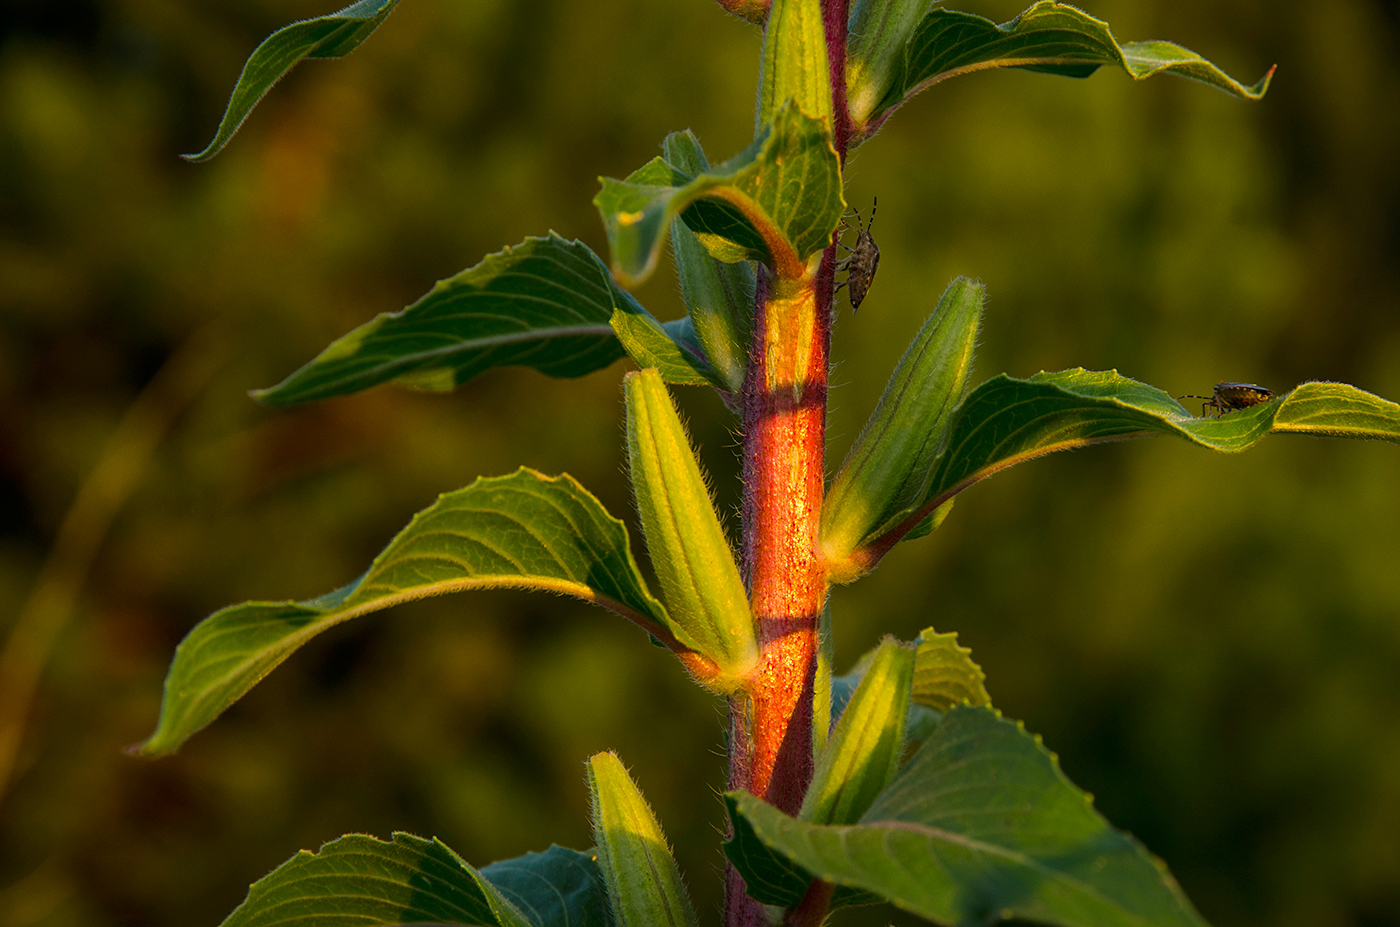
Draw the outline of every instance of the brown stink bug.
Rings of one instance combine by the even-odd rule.
[[[1229,412],[1245,409],[1272,400],[1275,394],[1269,389],[1253,384],[1223,381],[1214,386],[1213,395],[1209,397],[1195,394],[1188,394],[1177,398],[1200,398],[1204,400],[1201,417],[1206,417],[1206,408],[1215,408],[1217,418]]]
[[[850,255],[836,264],[836,272],[846,271],[847,278],[835,287],[847,286],[853,312],[857,309],[867,294],[877,270],[880,256],[879,250],[870,233],[878,203],[877,197],[872,201],[872,212],[869,225],[863,224],[858,210],[856,210],[858,237],[854,248],[848,247],[843,243],[838,242]],[[843,230],[852,228],[843,220],[842,224]]]

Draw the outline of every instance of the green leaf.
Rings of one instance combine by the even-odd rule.
[[[360,0],[335,13],[291,24],[277,31],[258,46],[247,61],[236,85],[214,138],[206,148],[197,154],[183,156],[188,160],[197,162],[210,159],[224,147],[254,108],[278,80],[304,58],[339,58],[352,51],[380,25],[397,4],[398,0]]]
[[[769,848],[758,836],[749,820],[737,811],[736,792],[724,796],[731,827],[731,836],[723,846],[725,854],[745,881],[746,894],[763,904],[786,908],[800,904],[814,878],[810,873],[780,853]],[[831,909],[877,903],[884,899],[863,890],[837,886],[830,904]]]
[[[1196,53],[1167,41],[1117,43],[1107,24],[1071,6],[1048,0],[1041,0],[1011,21],[1001,25],[979,15],[938,8],[929,11],[907,43],[903,65],[890,71],[889,86],[858,86],[852,89],[853,120],[866,136],[882,121],[887,112],[921,90],[948,78],[990,68],[1009,67],[1084,78],[1105,64],[1119,67],[1137,81],[1164,72],[1191,78],[1245,99],[1259,99],[1267,91],[1274,69],[1252,85],[1242,85]]]
[[[888,637],[881,644],[841,715],[818,764],[799,813],[800,820],[822,824],[854,823],[888,783],[902,757],[906,724],[915,669],[915,649]]]
[[[663,381],[669,384],[698,386],[711,385],[724,390],[727,386],[706,362],[698,345],[693,342],[693,330],[686,319],[663,324],[633,300],[630,307],[616,309],[611,320],[611,325],[621,345],[640,368],[656,368]]]
[[[581,852],[554,845],[547,850],[489,864],[480,870],[480,874],[532,924],[541,927],[610,927],[612,920],[608,915],[605,889],[594,852]]]
[[[621,927],[696,927],[698,922],[677,866],[656,817],[615,754],[599,752],[588,761],[588,777],[592,802],[592,823],[599,856],[599,865],[605,880],[613,919]]]
[[[971,658],[969,649],[958,645],[956,632],[938,633],[931,627],[923,630],[918,637],[912,689],[912,698],[915,703],[944,713],[955,705],[990,706],[991,700],[985,688],[985,673]]]
[[[929,535],[943,523],[949,515],[956,500],[955,498],[950,498],[921,521],[903,538],[907,540],[912,540]],[[894,527],[890,522],[886,525],[872,534],[879,535],[888,527]]]
[[[748,817],[739,812],[737,798],[746,793],[729,793],[724,797],[732,831],[723,846],[726,857],[744,878],[746,894],[764,904],[781,907],[794,907],[803,899],[813,878],[811,874],[782,854],[771,849],[760,839]]]
[[[1091,799],[1065,778],[1053,756],[1019,725],[1003,719],[990,709],[956,705],[855,826],[820,826],[797,821],[747,793],[730,793],[731,811],[745,820],[758,840],[804,871],[831,883],[868,891],[922,917],[944,924],[985,924],[1012,917],[1068,927],[1204,927],[1202,922],[1163,865],[1131,837],[1113,829],[1092,807]]]
[[[223,927],[364,927],[419,922],[482,925],[493,927],[605,927],[609,924],[602,884],[593,857],[555,846],[541,853],[491,864],[478,872],[437,839],[431,841],[397,832],[390,843],[365,835],[349,835],[324,844],[317,853],[302,851],[251,886],[247,898],[223,923]]]
[[[435,504],[417,515],[356,581],[326,596],[302,602],[250,602],[224,608],[197,625],[179,646],[167,676],[159,723],[152,737],[135,750],[146,756],[167,754],[217,717],[306,641],[338,623],[410,600],[469,589],[511,587],[571,594],[615,610],[675,646],[678,642],[662,604],[650,595],[630,551],[625,527],[569,475],[551,478],[523,468],[509,476],[479,479],[466,488],[441,495]]]
[[[790,101],[803,111],[831,126],[832,118],[832,91],[821,0],[773,0],[765,26],[760,78],[759,122],[770,120],[786,102]]]
[[[1233,453],[1245,450],[1270,433],[1294,433],[1400,442],[1400,405],[1342,383],[1310,382],[1265,403],[1218,417],[1197,417],[1162,390],[1119,375],[1117,371],[1097,372],[1077,368],[1053,373],[1040,373],[1026,380],[1000,375],[973,389],[952,416],[946,450],[935,463],[925,501],[893,519],[865,540],[867,568],[900,536],[901,526],[911,526],[946,500],[989,475],[1032,457],[1102,442],[1163,434],[1182,438],[1206,448]]]
[[[655,370],[648,369],[625,377],[628,464],[647,547],[676,636],[714,665],[712,669],[689,667],[703,685],[727,695],[741,685],[758,660],[759,649],[745,586],[687,435],[665,385]]]
[[[709,364],[722,379],[725,390],[738,394],[747,370],[754,307],[755,275],[749,262],[724,263],[711,256],[685,222],[677,216],[670,224],[672,248],[683,295],[696,337]],[[667,162],[693,176],[707,172],[710,166],[697,138],[689,130],[670,134],[662,143]]]
[[[787,103],[745,151],[695,178],[657,157],[622,181],[601,177],[602,189],[594,201],[602,216],[610,244],[614,276],[630,286],[642,282],[654,271],[671,220],[678,214],[712,255],[722,261],[757,260],[769,264],[781,277],[800,277],[810,256],[830,244],[831,235],[845,209],[841,193],[840,167],[827,124],[804,115],[793,103]]]
[[[281,406],[350,394],[390,381],[420,389],[451,390],[493,366],[524,365],[556,377],[576,377],[605,367],[624,355],[609,322],[617,308],[636,306],[635,301],[613,283],[600,259],[581,242],[565,240],[551,233],[488,256],[475,266],[437,283],[429,293],[399,313],[386,313],[344,335],[278,385],[252,394],[267,405]]]

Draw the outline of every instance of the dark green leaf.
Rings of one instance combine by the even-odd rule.
[[[218,716],[305,642],[328,628],[355,617],[418,598],[471,589],[511,587],[567,593],[617,610],[660,638],[676,641],[663,606],[649,594],[629,548],[626,528],[568,475],[550,478],[523,468],[510,476],[478,479],[469,487],[440,496],[435,505],[419,513],[358,580],[326,596],[303,602],[250,602],[224,608],[197,625],[178,647],[167,677],[159,724],[151,738],[136,749],[145,756],[167,754]]]
[[[764,904],[790,908],[801,901],[812,879],[811,874],[781,854],[770,849],[757,835],[748,817],[738,812],[737,792],[724,796],[733,831],[724,845],[725,855],[743,877],[748,895]]]
[[[758,837],[748,819],[737,811],[735,792],[725,796],[726,807],[733,829],[730,839],[724,844],[724,853],[745,880],[746,893],[763,904],[791,908],[802,900],[813,878],[810,873],[780,853],[771,849]],[[881,901],[880,897],[861,890],[838,885],[831,901],[831,908],[871,904]]]
[[[859,126],[878,125],[885,113],[921,90],[947,78],[989,68],[1012,67],[1085,78],[1103,65],[1119,66],[1137,81],[1164,71],[1197,80],[1243,98],[1258,99],[1267,91],[1273,69],[1253,85],[1242,85],[1196,53],[1166,41],[1118,43],[1106,24],[1071,6],[1048,0],[1041,0],[1011,21],[1001,25],[979,15],[937,8],[927,14],[906,46],[903,68],[895,68],[890,85],[876,102],[872,93],[864,111],[857,109],[852,115]],[[855,88],[853,101],[859,103],[861,88]]]
[[[840,167],[826,123],[809,118],[789,102],[743,153],[693,178],[658,157],[622,181],[602,177],[602,190],[595,199],[608,233],[614,275],[628,284],[639,283],[653,272],[671,219],[678,214],[712,255],[723,261],[756,260],[770,264],[781,276],[800,276],[810,255],[830,245],[830,237],[845,208],[841,195]]]
[[[365,835],[348,835],[323,845],[317,853],[302,851],[250,887],[246,900],[224,922],[223,927],[362,927],[423,922],[510,927],[606,927],[609,922],[595,860],[587,855],[559,847],[475,870],[440,842],[397,832],[390,843]]]
[[[747,821],[751,835],[795,866],[829,882],[871,892],[915,914],[944,924],[986,924],[1013,917],[1067,927],[1199,927],[1203,924],[1162,864],[1130,837],[1111,828],[1093,809],[1090,798],[1065,779],[1052,755],[1022,728],[988,709],[956,705],[855,826],[822,826],[800,823],[745,792],[730,794],[731,814]]]
[[[399,0],[360,0],[335,13],[291,24],[277,31],[258,46],[245,64],[214,138],[206,148],[197,154],[184,156],[191,161],[205,161],[218,153],[235,133],[252,110],[277,81],[295,65],[305,58],[334,58],[344,56],[354,49],[380,25],[396,5]]]
[[[1163,390],[1120,376],[1117,371],[1097,372],[1077,368],[1019,380],[1001,374],[974,389],[953,414],[946,450],[934,464],[933,475],[924,503],[887,523],[909,525],[958,492],[1000,470],[1033,457],[1101,442],[1162,434],[1183,438],[1201,446],[1224,452],[1241,452],[1271,432],[1371,439],[1400,442],[1400,406],[1346,384],[1309,382],[1266,403],[1217,417],[1196,417]],[[873,534],[866,542],[875,556],[888,547]],[[899,537],[897,527],[888,537]]]
[[[747,370],[755,289],[754,272],[748,260],[725,264],[711,256],[683,220],[677,216],[670,224],[672,251],[691,325],[690,337],[695,341],[698,350],[729,392],[739,393]],[[693,176],[709,171],[710,165],[696,137],[688,130],[668,135],[663,144],[666,161]]]
[[[555,845],[541,853],[528,853],[523,856],[490,864],[481,869],[480,873],[533,924],[543,927],[609,927],[612,922],[607,910],[605,889],[599,872],[595,852],[583,853]]]
[[[336,340],[317,357],[276,386],[253,394],[268,405],[288,405],[357,392],[390,381],[421,389],[451,390],[493,366],[525,365],[552,376],[575,377],[603,368],[624,355],[609,322],[615,310],[627,306],[644,311],[612,281],[600,259],[581,242],[565,240],[551,233],[488,256],[475,266],[436,284],[430,292],[401,312],[383,314]]]

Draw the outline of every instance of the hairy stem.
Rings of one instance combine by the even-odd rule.
[[[796,814],[812,774],[813,687],[818,623],[827,584],[817,545],[824,479],[823,460],[831,295],[835,248],[828,249],[816,275],[793,280],[760,273],[753,347],[743,398],[744,568],[763,656],[748,685],[731,699],[730,788],[748,790],[789,814]],[[744,896],[738,874],[729,871],[729,926],[763,924],[761,906]]]
[[[759,268],[752,347],[742,398],[743,434],[743,567],[762,652],[760,664],[744,689],[731,698],[729,789],[749,791],[790,815],[796,815],[813,774],[814,690],[821,614],[828,583],[818,544],[824,485],[824,455],[830,333],[836,259],[835,235],[816,269],[798,276],[777,275]],[[833,99],[835,148],[843,164],[851,128],[844,88],[847,0],[821,0]],[[757,927],[768,923],[763,907],[745,894],[743,880],[730,865],[726,879],[726,927]],[[803,923],[821,922],[830,894],[820,892],[803,905]]]
[[[832,94],[834,120],[833,131],[834,146],[844,165],[852,129],[848,103],[845,75],[848,13],[848,0],[823,0],[823,19]]]

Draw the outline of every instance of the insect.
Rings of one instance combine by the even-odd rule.
[[[847,286],[853,311],[857,310],[868,292],[877,270],[880,256],[879,249],[870,233],[878,203],[877,197],[872,202],[872,211],[869,225],[863,224],[858,210],[856,210],[858,237],[854,248],[839,243],[850,255],[837,263],[836,272],[846,271],[848,277],[836,287]],[[844,229],[852,228],[843,220],[842,225]]]
[[[1213,395],[1209,397],[1195,394],[1188,394],[1177,398],[1199,398],[1207,400],[1203,403],[1201,417],[1206,417],[1206,408],[1215,408],[1217,418],[1227,413],[1248,408],[1272,400],[1275,394],[1269,389],[1254,384],[1222,381],[1214,386]]]

